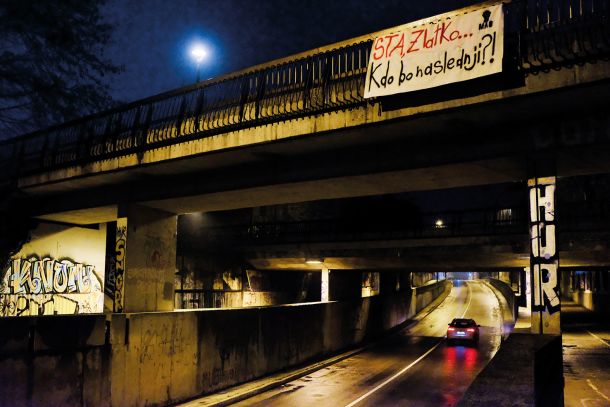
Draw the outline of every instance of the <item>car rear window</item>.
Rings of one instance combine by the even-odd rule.
[[[455,327],[466,327],[474,325],[474,322],[471,320],[456,320],[452,321],[451,325]]]

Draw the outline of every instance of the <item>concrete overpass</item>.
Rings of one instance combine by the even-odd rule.
[[[37,198],[32,212],[41,218],[80,224],[117,220],[118,203],[136,202],[175,214],[330,198],[411,191],[524,180],[534,155],[547,151],[556,161],[557,176],[607,172],[601,152],[608,140],[606,98],[610,65],[605,60],[605,24],[593,13],[577,23],[558,6],[549,13],[534,9],[520,10],[518,4],[507,5],[506,73],[470,83],[385,98],[363,99],[363,89],[369,50],[375,33],[292,56],[188,87],[3,143],[4,175],[13,174],[13,184],[19,192]],[[551,26],[543,26],[545,21],[564,21],[571,35],[558,43]]]
[[[31,359],[4,357],[23,380],[4,378],[19,391],[11,400],[35,402],[50,394],[69,394],[67,403],[160,404],[182,400],[337,351],[406,322],[448,288],[442,283],[423,289],[408,285],[409,268],[425,271],[466,267],[500,268],[529,266],[542,249],[533,250],[528,243],[529,223],[515,236],[444,237],[434,240],[405,239],[386,243],[326,241],[319,249],[338,253],[325,259],[326,301],[299,307],[261,308],[230,313],[174,312],[177,215],[334,199],[513,183],[526,184],[552,175],[560,180],[610,173],[608,103],[610,69],[607,1],[582,2],[578,8],[551,1],[546,6],[526,1],[505,4],[505,69],[501,74],[412,93],[364,99],[364,86],[373,38],[394,31],[390,29],[284,58],[2,143],[0,154],[8,215],[15,207],[43,222],[11,263],[11,275],[25,275],[26,259],[33,273],[49,270],[74,277],[73,287],[58,277],[53,282],[65,295],[40,304],[28,295],[46,289],[26,279],[12,278],[9,290],[25,288],[27,309],[34,314],[51,302],[55,312],[113,309],[114,313],[61,320],[76,332],[67,342],[52,331],[44,317],[1,321],[16,334],[3,345]],[[381,287],[398,287],[381,296],[360,298],[360,274],[332,273],[328,270],[380,267],[380,262],[367,263],[367,253],[400,247],[408,259],[381,266],[403,272],[381,275]],[[31,362],[40,372],[53,369],[43,359],[48,350],[59,359],[67,354],[75,369],[67,369],[69,378],[80,373],[80,391],[67,391],[57,380],[48,385],[32,376]],[[249,263],[260,269],[303,269],[304,264],[293,265],[297,250],[277,247],[257,248]],[[558,253],[567,265],[607,265],[605,248],[592,254],[588,245],[565,247]],[[558,312],[549,312],[545,304],[530,325],[535,331],[549,321],[552,333],[559,332]],[[110,260],[114,264],[111,295],[103,297],[108,286],[94,281]],[[445,260],[428,261],[442,253],[454,263],[447,268]],[[526,245],[517,251],[512,243],[524,241]],[[283,259],[276,254],[282,250],[290,254]],[[258,355],[248,362],[250,351]],[[456,298],[466,300],[463,290]],[[539,200],[549,197],[540,191]]]

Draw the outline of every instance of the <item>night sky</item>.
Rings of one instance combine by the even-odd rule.
[[[202,66],[202,78],[208,78],[317,47],[455,9],[478,2],[471,0],[439,0],[435,1],[381,0],[374,1],[354,0],[175,0],[109,0],[104,11],[108,21],[116,26],[113,43],[108,49],[108,56],[116,63],[124,66],[124,72],[111,79],[112,96],[119,102],[126,102],[194,83],[196,75],[195,64],[189,59],[188,46],[194,40],[202,40],[211,50],[211,57]]]

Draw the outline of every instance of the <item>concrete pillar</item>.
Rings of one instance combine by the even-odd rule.
[[[559,260],[556,242],[555,195],[556,177],[546,177],[529,179],[528,184],[530,208],[530,268],[532,287],[532,302],[531,327],[533,333],[548,334],[560,334],[560,308],[559,285]]]
[[[329,300],[329,277],[330,272],[328,268],[324,267],[321,271],[321,301],[324,302],[328,302]]]
[[[119,211],[120,217],[117,221],[116,250],[116,259],[117,277],[114,307],[115,312],[172,311],[174,307],[174,281],[176,258],[176,243],[177,219],[176,215],[139,205],[129,205]]]

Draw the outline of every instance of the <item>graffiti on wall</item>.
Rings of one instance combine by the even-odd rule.
[[[107,253],[106,258],[105,276],[104,287],[104,293],[109,297],[114,300],[115,287],[116,283],[116,257],[114,252],[115,246],[113,239],[112,253]]]
[[[127,218],[121,218],[117,220],[114,269],[114,294],[113,311],[119,313],[124,311],[124,288],[125,268],[126,248],[127,226]]]
[[[556,243],[555,218],[555,177],[533,179],[528,181],[530,206],[531,267],[533,274],[533,298],[532,309],[538,311],[547,311],[552,315],[560,309],[558,273],[559,260]]]
[[[362,282],[361,297],[368,297],[378,295],[380,291],[380,272],[362,272]]]
[[[24,258],[13,258],[9,263],[0,286],[0,316],[15,316],[88,313],[102,312],[100,298],[102,291],[102,284],[95,271],[94,266],[77,262],[67,258],[59,259],[31,255]]]
[[[89,293],[94,289],[101,289],[101,284],[94,270],[94,266],[75,262],[70,259],[55,260],[49,257],[39,258],[34,255],[27,258],[16,258],[11,261],[8,269],[5,274],[2,294],[53,294],[76,293]]]

